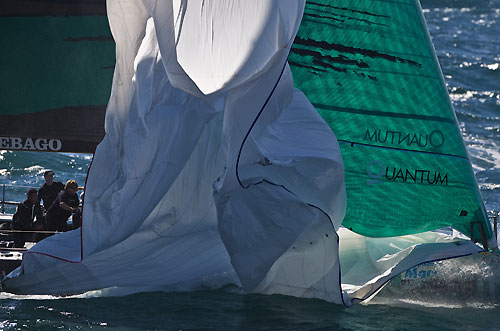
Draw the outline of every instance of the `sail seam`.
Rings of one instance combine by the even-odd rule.
[[[381,146],[370,144],[355,142],[347,140],[339,140],[341,139],[337,140],[340,142],[349,144],[354,145],[358,145],[370,147],[386,149],[402,151],[419,153],[430,154],[434,155],[452,157],[462,159],[466,161],[470,161],[467,157],[451,154],[435,152],[427,151],[420,151],[416,150],[408,149],[393,147]]]
[[[454,119],[436,116],[423,115],[403,113],[398,113],[390,112],[375,110],[355,109],[355,108],[342,107],[327,105],[316,103],[312,103],[314,107],[326,110],[356,114],[374,116],[378,116],[398,118],[409,119],[422,120],[440,122],[455,124],[455,120]]]
[[[277,87],[280,81],[287,63],[287,61],[288,55],[285,59],[285,61],[283,67],[277,80],[275,84],[263,105],[252,123],[245,136],[241,144],[236,162],[236,176],[239,184],[243,189],[247,189],[251,184],[245,187],[242,183],[242,182],[239,176],[239,163],[243,147],[257,121],[261,115]]]

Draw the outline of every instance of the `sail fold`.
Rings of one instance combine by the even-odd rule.
[[[74,231],[48,238],[35,246],[26,254],[22,266],[3,283],[8,290],[23,293],[68,293],[117,286],[158,289],[201,284],[217,279],[217,284],[238,283],[247,291],[290,294],[289,288],[302,289],[294,294],[322,298],[341,303],[341,293],[336,255],[337,239],[335,231],[341,224],[346,205],[343,165],[339,147],[334,135],[302,93],[296,89],[286,60],[301,20],[304,2],[229,1],[179,2],[132,1],[110,1],[108,8],[111,30],[117,42],[117,61],[106,119],[106,136],[97,148],[87,181],[81,233]],[[280,269],[295,269],[291,255],[303,260],[319,272],[300,281],[291,281],[288,288],[281,286]],[[330,279],[333,274],[338,280],[327,287],[316,285]],[[323,255],[314,254],[322,247]]]

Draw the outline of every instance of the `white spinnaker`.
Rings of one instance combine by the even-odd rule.
[[[221,282],[242,282],[243,287],[251,291],[265,278],[267,271],[311,224],[322,224],[333,230],[332,220],[339,227],[345,206],[342,163],[335,137],[302,94],[294,89],[290,71],[285,62],[301,19],[305,1],[189,1],[147,1],[142,3],[135,1],[108,1],[109,18],[112,32],[117,44],[117,61],[106,121],[106,137],[96,151],[86,188],[81,250],[78,230],[43,240],[27,254],[22,266],[4,284],[8,290],[25,293],[68,293],[112,286],[122,286],[158,289],[202,283],[219,275]],[[288,138],[301,132],[301,120],[306,120],[308,128],[295,149]],[[239,254],[244,242],[249,247],[260,246],[264,263],[259,258],[251,259],[252,250]],[[261,233],[280,240],[267,243],[259,239]],[[301,186],[314,195],[293,193]],[[272,93],[256,125],[251,125]],[[333,166],[336,176],[325,178]],[[244,270],[261,270],[255,275]],[[285,169],[286,176],[278,172],[280,168]],[[234,267],[241,278],[235,278]],[[245,209],[256,213],[244,214]],[[340,291],[336,285],[337,300]]]

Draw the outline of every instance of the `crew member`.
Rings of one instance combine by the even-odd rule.
[[[75,212],[79,212],[79,199],[76,193],[78,190],[78,183],[74,180],[68,180],[64,186],[64,190],[60,191],[56,199],[47,211],[46,216],[46,222],[47,230],[52,231],[64,231],[68,230],[67,225],[67,221],[70,216]]]
[[[57,197],[59,192],[64,189],[64,185],[60,182],[54,182],[54,171],[49,170],[44,173],[45,184],[38,190],[38,197],[39,201],[43,201],[43,206],[45,211],[47,211]]]
[[[35,229],[39,229],[39,225],[42,221],[43,216],[41,206],[40,206],[36,189],[30,189],[27,193],[27,199],[21,203],[18,204],[16,212],[13,216],[12,229],[15,230],[27,231],[31,231]],[[24,232],[19,232],[14,234],[14,247],[19,248],[23,247],[26,240],[33,237],[33,232],[22,233]],[[36,218],[37,225],[34,224],[34,219]]]

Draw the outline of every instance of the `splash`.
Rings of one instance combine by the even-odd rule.
[[[500,306],[500,256],[492,253],[482,253],[482,254],[432,263],[430,267],[433,271],[432,276],[421,279],[417,278],[411,279],[405,278],[403,274],[395,277],[370,303],[396,305],[401,303],[428,307],[454,308],[471,308],[490,309]]]

